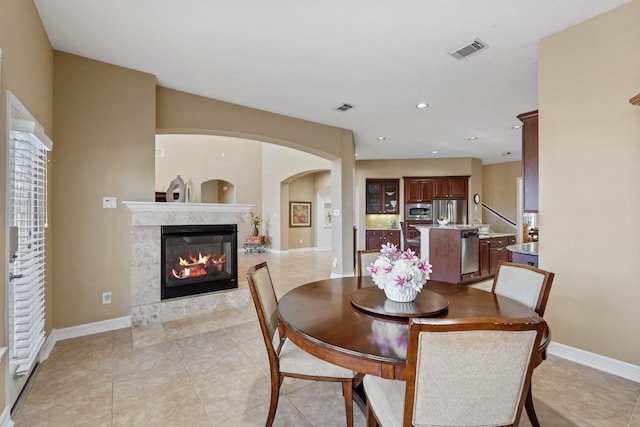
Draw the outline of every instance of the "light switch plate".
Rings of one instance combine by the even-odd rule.
[[[103,197],[103,208],[106,208],[113,209],[117,208],[117,198],[115,197]]]

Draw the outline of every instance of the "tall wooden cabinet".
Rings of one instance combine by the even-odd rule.
[[[366,214],[399,214],[399,179],[366,179]]]
[[[523,208],[524,212],[538,213],[538,191],[539,187],[538,180],[538,110],[536,110],[518,115],[517,118],[523,123],[522,132],[522,161],[523,169],[522,173],[523,177]]]

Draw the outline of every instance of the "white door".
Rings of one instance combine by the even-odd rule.
[[[6,211],[8,240],[7,281],[7,301],[6,314],[8,357],[6,381],[7,405],[12,408],[36,364],[45,336],[45,233],[47,225],[47,152],[51,150],[52,144],[40,125],[11,92],[7,91],[8,134],[7,139],[7,174]]]

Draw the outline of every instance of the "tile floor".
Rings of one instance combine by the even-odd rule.
[[[155,327],[131,328],[58,342],[47,360],[42,363],[25,397],[12,416],[16,426],[89,426],[93,427],[110,426],[263,426],[268,407],[269,393],[269,376],[268,363],[252,305],[244,309],[238,309],[185,320],[169,322]],[[640,384],[551,356],[534,373],[533,394],[540,422],[544,427],[583,426],[611,427],[624,426],[640,427]],[[287,379],[283,385],[275,426],[344,426],[344,409],[340,386],[336,384]],[[264,260],[268,261],[278,296],[303,283],[329,276],[330,255],[328,251],[276,255],[252,253],[239,255],[239,272],[242,277],[250,266]],[[365,426],[364,415],[355,407],[355,427]],[[531,426],[524,414],[520,426]]]

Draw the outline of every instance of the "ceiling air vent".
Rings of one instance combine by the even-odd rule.
[[[335,107],[334,109],[338,111],[342,111],[343,112],[348,110],[354,107],[353,106],[345,103],[344,103]]]
[[[449,53],[456,59],[463,59],[482,50],[487,49],[488,45],[479,39],[477,37],[475,40],[465,45],[460,48]]]

